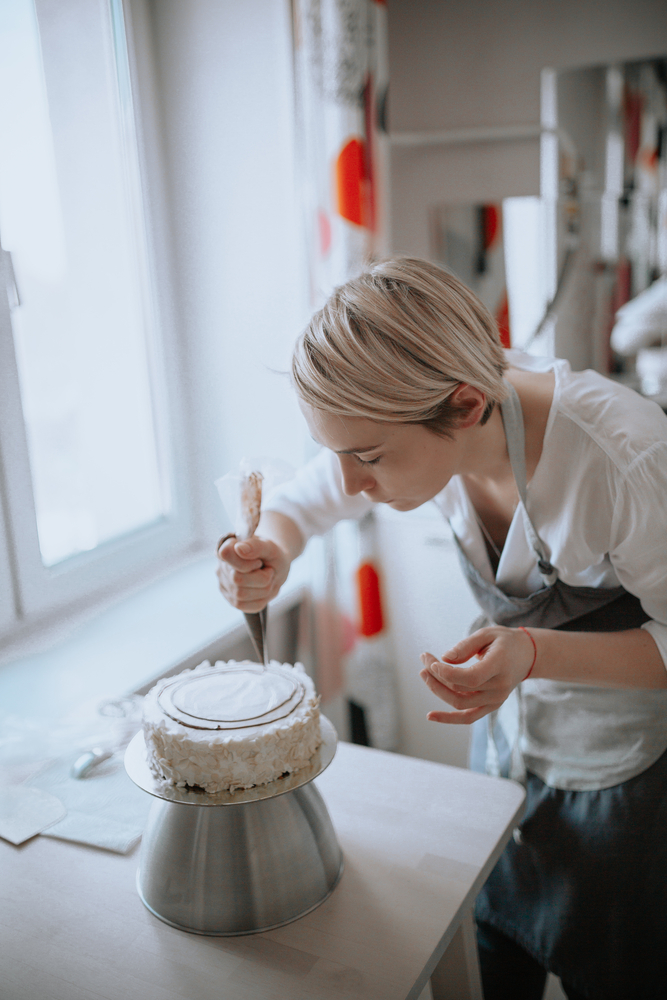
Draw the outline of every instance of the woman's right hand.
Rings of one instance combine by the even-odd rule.
[[[257,612],[263,609],[279,592],[288,575],[291,563],[290,555],[275,542],[256,535],[245,541],[240,541],[233,536],[227,539],[218,549],[217,575],[221,591],[230,604],[244,612]]]

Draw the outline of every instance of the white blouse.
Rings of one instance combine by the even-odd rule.
[[[631,390],[592,371],[572,372],[567,361],[538,358],[507,350],[508,363],[517,368],[532,371],[555,371],[555,388],[540,460],[527,490],[527,504],[534,525],[561,580],[572,586],[610,588],[620,585],[639,598],[651,621],[642,626],[652,635],[667,666],[667,418],[659,406]],[[349,497],[343,493],[338,459],[325,448],[292,479],[268,497],[267,508],[284,513],[296,523],[305,538],[325,532],[339,520],[360,517],[374,505],[363,496]],[[525,529],[523,504],[519,504],[509,530],[495,577],[497,585],[509,595],[526,596],[543,585]],[[494,578],[484,539],[461,479],[455,475],[433,501],[450,524],[468,557],[487,580]]]

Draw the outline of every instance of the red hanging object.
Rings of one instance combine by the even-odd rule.
[[[380,583],[378,574],[374,566],[369,562],[360,564],[356,574],[359,601],[360,617],[359,631],[362,636],[369,637],[379,634],[383,630],[384,625],[380,592]]]
[[[359,226],[365,226],[367,222],[367,207],[365,203],[367,174],[365,150],[363,140],[356,138],[352,138],[343,147],[336,162],[337,202],[338,213],[345,219]]]
[[[483,234],[484,250],[487,251],[493,247],[499,235],[501,226],[501,221],[500,212],[498,206],[494,204],[486,204],[482,206],[483,218]]]
[[[507,291],[505,289],[497,309],[495,318],[499,329],[500,339],[502,347],[507,348],[511,347],[509,307]]]

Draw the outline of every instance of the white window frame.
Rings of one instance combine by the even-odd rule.
[[[122,0],[134,109],[149,285],[154,328],[150,330],[153,398],[158,433],[172,509],[160,521],[104,543],[92,551],[80,553],[53,566],[44,567],[40,553],[27,444],[12,331],[10,305],[13,293],[10,255],[3,252],[0,262],[0,647],[58,614],[75,613],[151,578],[202,548],[198,543],[195,492],[187,486],[191,480],[184,428],[183,403],[170,261],[165,189],[159,144],[159,129],[151,60],[150,29],[146,0]]]

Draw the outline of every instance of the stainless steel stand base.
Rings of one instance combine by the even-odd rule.
[[[256,933],[289,923],[321,904],[333,891],[343,871],[343,858],[326,806],[312,781],[329,765],[335,754],[337,739],[333,725],[321,716],[322,744],[308,766],[266,785],[215,794],[173,786],[155,776],[148,765],[142,732],[137,734],[126,750],[125,764],[128,775],[140,787],[155,797],[143,836],[137,886],[140,897],[149,910],[166,923],[195,934],[229,936]]]
[[[157,800],[153,803],[144,834],[137,886],[141,900],[159,919],[188,932],[210,935],[231,936],[260,932],[291,922],[321,904],[333,891],[342,873],[343,860],[326,807],[317,789],[310,784],[271,799],[224,808],[191,809],[179,804]]]

